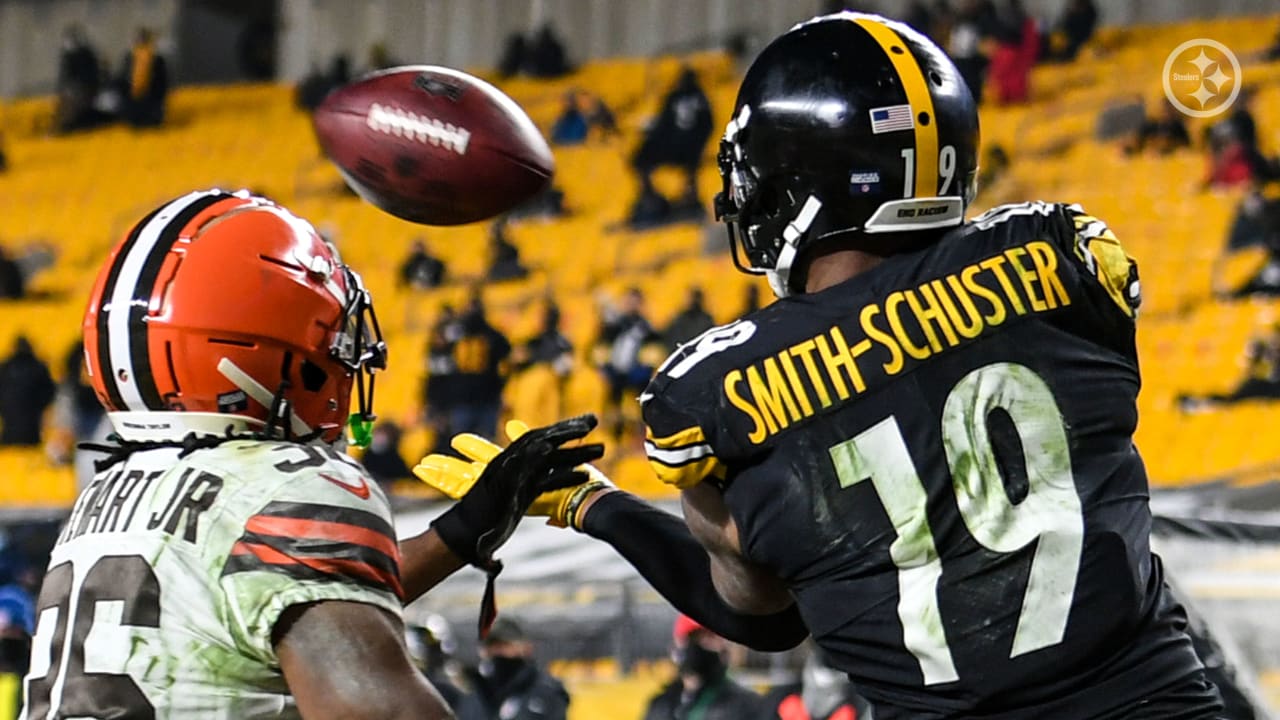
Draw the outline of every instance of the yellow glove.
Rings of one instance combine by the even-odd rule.
[[[477,480],[489,462],[504,449],[479,435],[464,433],[454,436],[450,445],[470,461],[434,453],[423,458],[413,470],[414,474],[425,483],[453,499],[462,498]],[[583,484],[545,493],[537,497],[526,512],[527,516],[545,516],[549,525],[560,527],[570,526],[580,529],[575,517],[580,506],[594,491],[614,487],[613,483],[594,466],[588,464],[578,467],[591,478]],[[513,442],[529,430],[528,425],[521,420],[510,420],[505,427],[508,438]]]

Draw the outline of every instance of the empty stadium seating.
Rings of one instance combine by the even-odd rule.
[[[348,262],[360,270],[374,293],[392,350],[391,366],[379,383],[379,414],[418,429],[426,334],[442,303],[461,303],[468,289],[463,281],[432,292],[414,293],[396,288],[395,273],[413,238],[423,235],[456,279],[481,276],[487,263],[485,226],[439,229],[413,227],[337,191],[339,175],[318,155],[307,116],[293,108],[291,88],[270,85],[181,88],[171,98],[170,125],[147,133],[118,128],[64,138],[44,137],[51,102],[46,98],[14,102],[1,112],[12,170],[0,176],[0,243],[11,249],[43,239],[59,248],[56,264],[36,277],[36,300],[0,303],[0,355],[20,332],[51,362],[76,341],[84,302],[103,254],[133,220],[164,199],[201,186],[246,187],[273,197],[333,235]],[[984,144],[1003,146],[1013,160],[1008,180],[979,198],[980,208],[1008,200],[1037,199],[1077,201],[1108,222],[1141,265],[1145,299],[1138,340],[1145,378],[1138,435],[1154,484],[1174,485],[1233,477],[1280,463],[1280,447],[1256,441],[1260,429],[1280,426],[1280,404],[1249,403],[1187,416],[1173,402],[1178,393],[1225,392],[1240,380],[1245,342],[1280,316],[1277,302],[1215,300],[1211,291],[1222,268],[1223,247],[1238,195],[1200,190],[1205,160],[1195,151],[1164,157],[1125,157],[1115,145],[1090,139],[1096,115],[1107,103],[1141,94],[1151,108],[1162,99],[1158,72],[1167,52],[1187,37],[1230,37],[1237,54],[1246,55],[1266,44],[1275,22],[1247,18],[1154,28],[1132,28],[1103,34],[1096,52],[1070,65],[1038,68],[1033,77],[1034,102],[1020,107],[984,107]],[[558,179],[571,214],[561,220],[517,222],[510,230],[532,275],[485,288],[492,320],[518,340],[534,333],[543,299],[552,296],[562,307],[565,331],[578,349],[578,366],[564,384],[535,372],[513,378],[506,397],[512,414],[540,421],[601,407],[604,391],[587,355],[598,323],[600,300],[633,285],[644,289],[651,319],[660,326],[674,315],[691,285],[703,286],[712,315],[726,321],[740,310],[749,278],[734,271],[726,255],[703,251],[722,236],[721,228],[685,225],[644,233],[615,231],[637,189],[626,164],[643,120],[675,77],[681,58],[597,62],[558,82],[518,80],[503,85],[544,128],[550,126],[565,90],[577,86],[600,96],[618,113],[623,136],[557,151]],[[75,491],[68,470],[50,467],[38,451],[0,451],[0,505],[65,505]],[[720,123],[729,115],[737,76],[730,59],[716,53],[684,58],[700,70]],[[619,482],[645,494],[665,494],[629,446],[610,449]],[[1280,128],[1280,86],[1265,85],[1256,104],[1260,128]],[[709,201],[719,185],[710,161],[700,177],[701,197]],[[415,429],[402,449],[412,458],[430,442],[424,430]],[[1275,65],[1256,67],[1258,78],[1280,78]],[[658,175],[658,185],[674,190],[677,178]]]

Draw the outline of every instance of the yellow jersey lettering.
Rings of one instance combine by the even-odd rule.
[[[756,366],[750,366],[747,370],[748,385],[755,401],[765,419],[767,425],[772,425],[782,430],[789,426],[791,421],[799,418],[798,409],[775,358],[769,357],[763,361],[764,376],[762,377]],[[770,427],[770,434],[777,430]]]
[[[814,338],[816,343],[819,355],[823,363],[836,394],[842,400],[848,399],[850,395],[848,388],[836,365],[837,361],[825,335],[819,335]]]
[[[813,407],[790,355],[785,349],[776,355],[782,367],[794,395],[800,407],[802,417],[807,417],[813,415]]]
[[[792,346],[789,350],[791,355],[800,359],[821,405],[824,409],[833,403],[822,379],[813,356],[816,346],[815,339],[811,338]]]
[[[946,292],[940,280],[931,281],[936,293],[943,305],[957,333],[965,338],[970,339],[974,338],[981,334],[985,328],[982,318],[970,297],[962,285],[959,276],[952,274],[945,277],[952,293]],[[965,317],[962,316],[951,296],[953,294],[963,308]]]
[[[879,306],[873,303],[864,307],[860,314],[860,323],[863,330],[866,335],[882,345],[889,351],[890,359],[882,366],[886,374],[892,375],[898,373],[903,368],[904,358],[902,350],[892,335],[871,323],[874,316],[881,314]]]
[[[917,301],[915,293],[908,292],[908,301],[916,315],[920,324],[925,331],[935,352],[939,352],[943,349],[930,327],[930,322],[934,323],[942,333],[950,347],[954,347],[959,341],[945,314],[944,309],[930,284],[925,284],[918,287],[918,293],[924,302]]]
[[[984,269],[979,265],[974,264],[964,268],[961,273],[961,280],[968,291],[985,299],[992,307],[991,313],[981,316],[988,326],[999,326],[1007,316],[1007,312],[1003,303],[998,294],[982,285],[977,280],[975,276]]]
[[[1042,312],[1048,309],[1046,302],[1036,295],[1034,283],[1037,279],[1036,272],[1024,266],[1019,258],[1028,255],[1026,248],[1022,247],[1006,249],[1005,254],[1009,260],[1009,264],[1013,267],[1021,282],[1033,312]]]
[[[913,358],[920,360],[928,358],[931,354],[930,348],[916,346],[907,335],[900,316],[896,308],[907,300],[904,292],[898,291],[889,295],[885,302],[885,313],[889,321],[890,326],[898,342],[906,353]]]
[[[738,389],[738,385],[743,381],[743,374],[741,370],[734,369],[724,376],[724,392],[730,404],[748,416],[752,421],[754,425],[748,436],[749,441],[754,444],[759,444],[765,440],[771,431],[763,418],[753,405],[743,398]]]
[[[1026,315],[1026,309],[1015,291],[1010,279],[1002,266],[1006,262],[1006,258],[1002,255],[993,257],[981,262],[980,266],[991,271],[1004,291],[1006,297],[1018,315]]]
[[[1057,255],[1048,243],[1041,241],[1037,241],[1029,244],[1027,248],[1044,292],[1046,303],[1050,309],[1070,305],[1071,301],[1057,272]]]

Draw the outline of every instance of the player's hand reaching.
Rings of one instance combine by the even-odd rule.
[[[428,485],[455,499],[463,498],[482,475],[487,467],[503,450],[500,446],[476,434],[464,433],[453,437],[451,444],[466,460],[443,454],[431,454],[423,458],[412,472]],[[599,490],[614,487],[612,482],[594,466],[585,463],[576,467],[580,481],[570,486],[547,491],[534,498],[526,510],[525,515],[547,517],[548,524],[559,527],[570,526],[580,530],[577,511],[591,494]],[[506,434],[514,443],[530,432],[528,425],[521,420],[511,420],[505,425]]]
[[[506,448],[496,452],[485,451],[479,455],[487,460],[469,463],[436,455],[429,456],[413,471],[421,478],[459,500],[455,506],[435,521],[433,527],[449,549],[464,560],[492,572],[494,563],[493,554],[510,536],[521,518],[540,495],[583,485],[591,479],[580,466],[602,456],[604,446],[596,444],[562,447],[586,436],[597,424],[596,416],[588,414],[524,432]]]

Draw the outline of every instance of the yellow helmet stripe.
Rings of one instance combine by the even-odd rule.
[[[937,121],[930,92],[921,67],[899,34],[883,23],[867,18],[858,18],[854,20],[878,42],[892,63],[904,88],[913,114],[914,134],[914,198],[933,198],[938,195],[938,169],[939,155]]]

